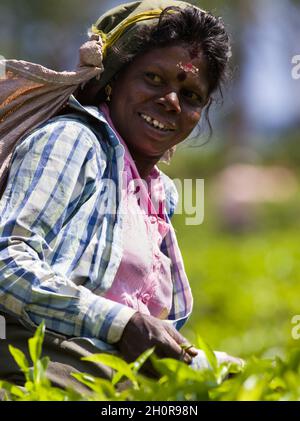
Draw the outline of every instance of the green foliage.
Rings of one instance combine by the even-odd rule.
[[[298,347],[298,342],[293,339],[291,334],[292,328],[291,320],[294,315],[300,314],[299,298],[300,294],[300,256],[298,235],[300,224],[300,211],[299,192],[286,202],[266,203],[253,207],[249,203],[247,211],[251,217],[252,225],[243,231],[231,230],[224,223],[224,213],[218,204],[218,199],[215,195],[215,177],[207,172],[209,177],[205,178],[205,215],[203,225],[189,226],[185,224],[185,215],[175,215],[173,221],[176,228],[177,237],[194,297],[194,309],[189,321],[181,332],[194,343],[199,332],[214,349],[224,351],[243,358],[253,355],[272,358],[276,355],[286,358],[290,348]],[[179,173],[175,174],[178,161],[172,170],[168,171],[171,176],[181,178],[202,178],[202,166],[196,167],[196,158],[190,159],[183,155]],[[212,163],[212,172],[219,171]]]
[[[109,401],[124,400],[165,401],[236,400],[240,401],[255,400],[298,400],[300,392],[300,351],[296,350],[290,353],[286,361],[278,357],[271,359],[259,359],[252,357],[243,369],[232,363],[223,363],[218,365],[215,356],[209,346],[203,339],[199,337],[198,344],[204,351],[211,365],[212,369],[195,370],[180,361],[168,358],[158,359],[153,353],[153,349],[147,351],[143,354],[133,363],[128,363],[116,356],[105,354],[96,354],[82,360],[98,362],[106,365],[114,370],[114,375],[112,381],[98,378],[86,373],[74,373],[73,376],[89,390],[85,395],[79,394],[72,389],[64,390],[53,387],[45,375],[49,359],[40,357],[45,327],[42,323],[29,341],[29,349],[32,362],[32,367],[22,352],[10,345],[10,351],[18,365],[24,373],[26,379],[24,387],[14,385],[4,381],[0,381],[0,386],[5,392],[5,400],[28,401],[48,400],[55,401]],[[140,370],[149,357],[159,375],[158,379],[149,378],[143,375]]]
[[[79,398],[79,396],[74,390],[67,390],[65,391],[51,386],[50,382],[46,376],[46,371],[49,361],[48,357],[41,358],[42,345],[44,337],[45,327],[43,322],[36,331],[34,336],[28,340],[28,345],[29,351],[32,362],[32,366],[22,351],[10,345],[9,350],[15,361],[25,375],[25,382],[24,387],[17,386],[0,380],[0,389],[2,389],[6,392],[5,397],[6,400],[39,401],[45,401],[49,400],[54,401],[62,401],[75,400]]]
[[[45,327],[43,322],[38,328],[33,338],[29,339],[29,349],[32,362],[32,367],[21,350],[10,346],[10,351],[16,362],[24,374],[26,379],[24,387],[14,385],[4,381],[0,381],[0,387],[6,391],[6,400],[24,400],[28,401],[47,400],[57,401],[82,400],[150,400],[208,400],[212,391],[217,389],[224,379],[231,373],[235,373],[240,370],[230,364],[222,364],[218,368],[214,355],[207,344],[199,337],[199,341],[204,345],[203,349],[212,365],[212,370],[204,369],[198,372],[182,362],[170,358],[159,359],[153,355],[154,349],[147,350],[134,363],[127,363],[122,359],[114,355],[106,354],[95,354],[82,360],[98,362],[112,368],[114,373],[111,381],[95,377],[87,373],[73,373],[74,378],[91,390],[84,396],[70,389],[64,390],[53,387],[47,378],[46,372],[49,361],[47,357],[41,358],[42,344],[44,336]],[[159,379],[148,378],[139,371],[148,358],[151,358],[153,364],[159,375]]]
[[[237,235],[220,229],[218,222],[214,225],[211,220],[218,221],[218,216],[207,209],[205,223],[200,227],[183,227],[181,218],[177,216],[178,237],[194,297],[194,310],[188,324],[184,327],[183,334],[193,342],[199,331],[214,348],[243,357],[253,355],[265,355],[284,354],[288,348],[298,345],[291,335],[292,326],[291,321],[292,317],[300,312],[299,300],[300,292],[300,258],[298,234],[299,217],[292,219],[289,209],[286,217],[281,210],[281,219],[291,221],[283,228],[276,226],[280,210],[270,210],[260,222],[264,226],[251,232]]]

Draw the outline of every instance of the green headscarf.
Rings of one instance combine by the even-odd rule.
[[[191,5],[185,2],[170,0],[144,0],[120,5],[110,10],[100,17],[90,31],[90,40],[80,47],[80,61],[77,69],[72,72],[57,72],[37,64],[18,60],[0,60],[0,64],[5,70],[5,76],[0,79],[0,194],[5,184],[13,153],[18,141],[38,126],[56,114],[63,105],[67,103],[69,97],[81,87],[86,87],[87,92],[94,87],[98,92],[116,74],[123,64],[114,53],[110,47],[116,43],[121,46],[124,42],[129,45],[132,37],[140,25],[156,25],[162,10],[173,5],[181,9]]]
[[[188,6],[192,6],[199,10],[204,11],[186,2],[170,0],[142,0],[144,1],[131,2],[117,6],[102,15],[90,29],[89,33],[91,38],[94,36],[100,36],[103,42],[103,48],[102,46],[104,71],[101,76],[100,80],[91,80],[84,88],[83,92],[77,92],[78,99],[83,103],[88,104],[96,104],[99,91],[108,84],[116,73],[121,69],[124,64],[118,55],[111,47],[115,46],[128,52],[134,51],[135,46],[132,40],[140,26],[152,26],[156,25],[163,10],[169,7],[175,7],[183,9]],[[169,13],[175,12],[171,9]]]
[[[128,51],[130,51],[131,41],[138,28],[145,25],[152,26],[157,24],[161,13],[165,8],[175,6],[183,9],[191,5],[187,2],[167,0],[143,0],[129,3],[118,6],[101,16],[93,26],[90,31],[91,34],[99,34],[102,38],[104,42],[104,58],[103,63],[105,69],[100,81],[101,87],[105,86],[114,74],[118,72],[123,63],[118,58],[114,52],[110,47],[117,44],[118,47],[126,46]]]

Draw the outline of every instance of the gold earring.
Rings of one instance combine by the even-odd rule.
[[[106,85],[105,89],[106,97],[106,101],[109,102],[111,101],[111,97],[112,89],[111,85],[107,84],[109,85]]]

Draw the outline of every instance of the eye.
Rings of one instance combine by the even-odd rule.
[[[195,92],[185,89],[182,92],[183,96],[185,97],[192,102],[197,102],[195,103],[201,104],[202,102],[202,97],[198,94]]]
[[[152,72],[146,72],[145,74],[146,78],[150,80],[154,83],[157,84],[162,83],[162,78],[156,74]]]

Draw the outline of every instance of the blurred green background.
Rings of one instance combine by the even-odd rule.
[[[183,332],[194,341],[198,332],[216,349],[245,357],[251,354],[273,356],[300,344],[291,337],[291,318],[300,312],[300,251],[299,247],[300,205],[299,183],[300,179],[300,80],[292,77],[292,58],[300,53],[300,2],[289,0],[266,0],[204,1],[195,3],[223,17],[231,36],[233,52],[230,77],[224,89],[224,102],[217,97],[210,117],[214,132],[209,140],[207,126],[203,121],[201,137],[187,141],[179,148],[170,166],[161,165],[162,169],[173,178],[205,179],[205,215],[203,224],[194,226],[186,224],[186,215],[175,215],[174,223],[195,298],[194,312]],[[7,58],[17,58],[40,63],[58,70],[67,70],[76,67],[78,46],[87,39],[87,28],[108,8],[121,3],[121,1],[77,0],[26,0],[0,0],[0,54]]]

